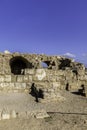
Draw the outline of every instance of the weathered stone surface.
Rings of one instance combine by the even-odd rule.
[[[38,119],[46,118],[49,117],[49,116],[46,111],[41,111],[43,112],[39,112],[35,114],[35,117]]]
[[[4,82],[4,76],[2,74],[0,77],[0,83],[3,82]]]
[[[67,82],[69,85],[69,90],[77,90],[81,87],[82,83],[84,86],[87,86],[87,70],[83,64],[76,62],[75,63],[72,59],[64,58],[66,57],[55,56],[51,56],[32,54],[21,54],[19,53],[7,54],[4,53],[0,54],[0,91],[7,91],[20,92],[28,92],[28,94],[31,90],[32,83],[35,83],[36,87],[37,90],[41,89],[44,93],[44,97],[48,97],[48,98],[51,102],[52,98],[54,100],[58,99],[58,95],[56,94],[60,91],[58,90],[66,89]],[[42,64],[43,63],[47,66],[42,66]]]
[[[15,109],[14,111],[13,109],[10,113],[10,118],[16,118],[17,116]]]
[[[36,76],[38,80],[42,80],[46,77],[46,73],[44,69],[37,69],[36,72]]]
[[[19,83],[23,82],[23,76],[22,75],[18,75],[17,78],[17,82],[21,82]]]
[[[5,109],[4,108],[1,114],[1,119],[4,119],[2,120],[6,119],[10,119],[10,113]]]
[[[11,82],[11,75],[5,75],[4,80],[6,82]]]
[[[28,82],[32,82],[33,76],[29,75],[28,78]]]
[[[26,75],[29,74],[31,75],[35,74],[35,70],[33,69],[25,69],[25,73]]]
[[[26,89],[26,83],[15,83],[15,89]]]
[[[27,75],[23,75],[25,76],[22,78],[24,78],[24,82],[27,82],[31,80],[32,81],[32,79],[29,79],[31,78]],[[30,77],[32,78],[32,76]]]

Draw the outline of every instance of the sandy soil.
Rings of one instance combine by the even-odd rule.
[[[59,93],[66,98],[66,100],[62,102],[58,102],[40,103],[36,103],[34,97],[28,94],[18,93],[7,93],[9,94],[4,93],[0,93],[0,109],[6,108],[9,110],[16,110],[16,112],[30,111],[39,110],[43,109],[47,111],[50,116],[50,117],[43,119],[37,119],[33,117],[31,117],[25,118],[27,117],[14,119],[6,120],[1,120],[0,123],[0,130],[37,130],[74,130],[86,130],[87,128],[87,98],[82,96],[73,94],[70,92],[63,91]]]

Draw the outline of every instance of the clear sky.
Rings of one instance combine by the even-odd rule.
[[[73,56],[74,54],[74,57],[79,58],[82,60],[87,60],[87,0],[0,0],[0,51],[3,52],[4,50],[8,50],[12,52],[16,52],[15,51],[19,52],[38,53],[36,54],[44,53],[50,55],[54,54],[52,55],[64,54]]]

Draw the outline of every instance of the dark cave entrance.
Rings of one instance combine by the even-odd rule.
[[[23,75],[24,73],[24,71],[22,71],[26,68],[28,68],[28,62],[25,58],[18,56],[13,58],[10,60],[11,73],[13,73],[15,75]]]

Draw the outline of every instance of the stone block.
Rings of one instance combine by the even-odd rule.
[[[17,82],[21,83],[22,81],[23,83],[23,76],[22,75],[18,75],[17,78]]]
[[[33,83],[26,83],[26,88],[31,88],[32,84]]]
[[[37,69],[36,71],[36,75],[34,76],[36,76],[38,80],[42,80],[46,77],[46,73],[44,69]]]
[[[26,83],[15,83],[15,88],[18,89],[25,89],[26,87]]]
[[[10,83],[0,83],[0,88],[7,88],[5,89],[9,88]]]
[[[8,111],[4,109],[1,114],[1,119],[10,119],[10,113]]]
[[[59,70],[57,71],[57,75],[61,76],[61,75],[65,76],[65,71]]]
[[[9,83],[9,88],[14,89],[12,88],[16,88],[15,87],[14,83]]]
[[[27,75],[31,74],[29,75],[34,75],[35,74],[35,70],[33,69],[25,69],[25,75],[29,74]]]
[[[24,75],[24,82],[28,82],[29,80],[29,76],[28,75]]]
[[[56,76],[52,75],[49,75],[47,79],[49,80],[47,81],[55,82],[56,80]]]
[[[2,75],[0,75],[0,83],[3,82],[4,82],[4,76]]]
[[[11,82],[17,82],[17,75],[11,75]]]
[[[35,118],[40,119],[46,118],[50,116],[46,113],[48,112],[37,112],[39,113],[35,114]]]
[[[32,77],[34,76],[29,75],[28,77],[28,81],[31,82],[32,82]]]
[[[33,117],[34,114],[34,117],[38,119],[42,119],[45,118],[50,117],[44,109],[41,110],[31,111]]]
[[[22,83],[22,88],[25,89],[26,87],[26,83]]]
[[[60,81],[63,77],[65,80],[65,77],[63,76],[56,76],[56,81]]]
[[[11,82],[11,75],[5,75],[4,80],[6,82]]]
[[[61,85],[60,82],[53,82],[52,85],[53,85],[53,89],[58,90],[56,89],[60,89]]]

